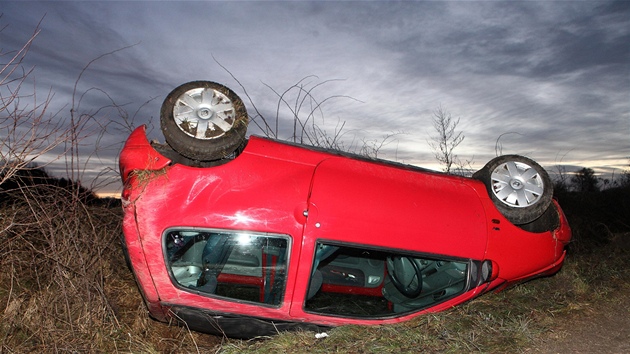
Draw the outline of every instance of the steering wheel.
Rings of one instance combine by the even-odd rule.
[[[417,263],[409,257],[393,256],[395,257],[388,257],[388,271],[392,283],[400,293],[409,298],[415,298],[420,295],[422,288],[422,275],[421,270]],[[413,267],[414,276],[409,276],[409,266]],[[399,279],[400,273],[406,274],[405,279]],[[412,286],[414,277],[417,278],[417,285]],[[399,273],[397,276],[396,269]]]

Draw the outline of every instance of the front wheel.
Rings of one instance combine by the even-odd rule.
[[[494,158],[472,176],[474,178],[480,180],[485,184],[490,196],[498,210],[515,225],[522,225],[533,221],[540,217],[550,206],[553,194],[553,187],[548,173],[536,162],[528,158],[517,155],[507,155]]]

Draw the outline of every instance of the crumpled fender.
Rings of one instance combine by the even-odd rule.
[[[119,164],[119,168],[123,182],[127,181],[131,172],[135,170],[149,170],[153,171],[162,169],[171,164],[171,160],[165,157],[153,148],[146,137],[146,126],[142,125],[133,131],[127,140],[120,154]]]

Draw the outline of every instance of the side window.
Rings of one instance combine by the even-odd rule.
[[[421,310],[452,298],[464,292],[468,287],[469,272],[471,261],[452,260],[422,256],[402,254],[392,251],[318,243],[316,249],[305,305],[305,311],[338,316],[359,317],[385,317],[397,314]]]
[[[178,286],[198,292],[229,298],[273,305],[281,305],[286,282],[289,237],[251,233],[215,230],[171,229],[165,233],[165,251],[166,263],[172,279]]]

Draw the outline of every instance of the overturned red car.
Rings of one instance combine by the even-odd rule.
[[[273,334],[283,330],[320,328],[350,324],[368,325],[396,323],[427,313],[447,309],[494,289],[559,271],[572,234],[560,206],[552,199],[552,184],[545,170],[532,160],[516,155],[496,157],[470,178],[449,175],[412,166],[254,136],[246,140],[247,114],[241,100],[229,89],[213,82],[199,81],[182,85],[169,94],[162,107],[161,124],[167,144],[149,143],[141,126],[130,135],[120,155],[120,170],[123,181],[124,231],[123,248],[152,318],[162,321],[177,321],[197,331],[243,338]]]

